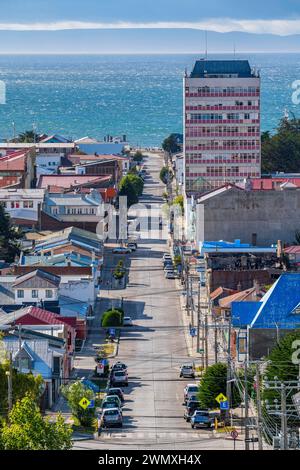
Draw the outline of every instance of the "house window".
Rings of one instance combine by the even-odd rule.
[[[31,200],[27,201],[24,201],[23,204],[23,208],[33,208],[33,201],[29,201]]]
[[[24,369],[31,369],[31,360],[28,358],[21,358],[20,360],[20,364],[21,370]]]
[[[53,298],[53,291],[49,289],[46,289],[46,298],[50,299],[48,298]]]
[[[24,290],[17,290],[17,298],[24,298]]]
[[[33,289],[32,292],[32,298],[38,298],[38,290],[37,289]]]

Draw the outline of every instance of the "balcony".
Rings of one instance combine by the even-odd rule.
[[[260,91],[245,91],[241,92],[222,92],[218,93],[212,92],[195,92],[197,93],[186,92],[185,95],[186,98],[199,97],[251,97],[259,97],[260,95]]]
[[[205,151],[203,150],[216,152],[223,151],[236,151],[234,152],[247,150],[252,151],[258,151],[260,150],[260,146],[256,145],[257,146],[242,146],[240,145],[228,147],[215,146],[217,147],[209,146],[190,146],[186,145],[185,149],[187,150],[185,151]]]
[[[189,125],[210,124],[216,125],[219,124],[259,124],[261,120],[257,119],[237,119],[207,120],[199,119],[191,120],[187,120],[186,118],[185,124]]]
[[[215,133],[215,132],[208,133],[204,132],[200,132],[192,133],[187,130],[186,135],[187,138],[195,138],[202,137],[206,138],[225,137],[235,138],[238,137],[251,138],[255,138],[260,137],[260,133],[259,132],[255,133],[241,133],[239,132],[235,133],[229,132],[219,132]]]
[[[211,105],[207,106],[195,105],[196,106],[190,105],[186,106],[186,111],[196,111],[200,110],[207,111],[259,111],[261,107],[252,105],[253,106],[237,106],[239,105],[231,106],[226,106],[226,104],[222,105],[214,105],[216,106]]]

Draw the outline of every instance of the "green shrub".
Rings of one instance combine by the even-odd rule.
[[[116,309],[111,309],[111,310],[104,312],[101,322],[102,327],[107,327],[122,326],[123,322],[123,313]]]

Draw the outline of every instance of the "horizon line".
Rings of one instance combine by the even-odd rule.
[[[205,18],[199,21],[155,21],[145,22],[125,21],[101,22],[68,20],[43,22],[22,23],[14,22],[0,23],[0,31],[7,31],[24,32],[51,31],[78,30],[99,30],[152,29],[182,29],[199,30],[220,33],[233,33],[235,32],[255,34],[270,34],[278,36],[290,36],[296,34],[300,34],[300,18],[284,19],[263,19],[259,18],[253,19],[238,19],[227,17],[212,18]]]

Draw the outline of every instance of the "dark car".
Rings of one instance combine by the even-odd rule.
[[[127,371],[127,367],[126,364],[123,363],[119,361],[113,365],[112,368],[112,372],[117,371]]]
[[[113,387],[111,388],[109,388],[107,392],[107,396],[116,395],[119,397],[122,403],[125,401],[123,392],[121,388]]]
[[[190,422],[190,420],[196,410],[201,410],[201,406],[200,402],[196,401],[190,401],[187,405],[185,409],[184,415],[184,419],[188,422]]]

